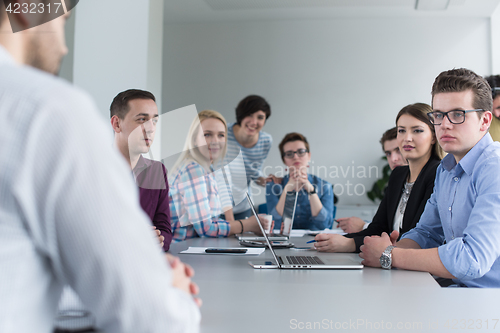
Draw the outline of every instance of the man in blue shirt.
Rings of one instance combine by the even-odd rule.
[[[500,287],[500,185],[500,144],[493,141],[488,131],[492,118],[492,106],[491,89],[488,84],[482,77],[467,69],[455,69],[441,73],[436,79],[432,89],[432,100],[433,112],[429,113],[429,118],[435,126],[436,135],[440,145],[448,154],[442,161],[437,170],[434,190],[416,227],[404,235],[400,241],[396,243],[397,233],[367,238],[361,248],[364,265],[387,268],[396,267],[411,270],[426,271],[440,277],[452,279],[461,286],[478,287]]]

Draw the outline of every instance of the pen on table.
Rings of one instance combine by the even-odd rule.
[[[306,242],[307,244],[312,243],[318,242],[317,241],[313,239],[313,240]]]

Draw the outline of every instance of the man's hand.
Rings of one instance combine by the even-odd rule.
[[[155,228],[157,227],[154,226],[152,227],[155,232],[155,234],[158,238],[160,244],[160,248],[161,246],[163,249],[164,241],[164,236],[161,235],[161,231]]]
[[[192,295],[195,302],[199,307],[202,305],[202,301],[200,298],[194,297],[195,294],[196,296],[199,292],[199,288],[191,279],[194,275],[194,271],[191,266],[188,265],[181,262],[179,258],[166,253],[165,255],[169,263],[172,270],[173,276],[172,285],[176,288],[180,289],[191,295]]]
[[[380,262],[380,258],[385,249],[389,246],[394,244],[392,238],[388,234],[384,232],[381,236],[368,236],[364,238],[364,244],[360,248],[361,251],[360,256],[363,259],[362,264],[366,266],[377,267],[381,267]],[[395,233],[393,232],[391,236]]]
[[[349,233],[355,233],[363,230],[365,223],[363,220],[357,217],[347,217],[345,218],[338,218],[337,220],[338,224],[337,228],[341,228],[344,232]]]
[[[354,252],[356,248],[354,240],[350,238],[347,238],[341,235],[335,234],[320,234],[315,237],[316,243],[314,243],[314,247],[321,252]]]

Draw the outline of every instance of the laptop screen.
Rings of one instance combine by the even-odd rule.
[[[282,218],[283,228],[282,234],[288,236],[290,235],[293,226],[293,222],[295,214],[296,204],[297,204],[298,192],[292,191],[294,192],[288,192],[286,195],[285,201]]]

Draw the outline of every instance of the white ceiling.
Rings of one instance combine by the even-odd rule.
[[[351,17],[415,17],[438,16],[471,17],[490,17],[494,10],[499,6],[500,0],[165,0],[164,6],[165,10],[165,23],[174,22],[238,21],[245,20],[320,19]]]

